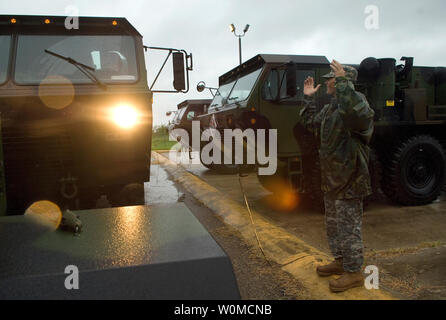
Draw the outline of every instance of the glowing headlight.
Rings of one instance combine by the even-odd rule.
[[[123,128],[129,128],[133,127],[136,123],[138,119],[138,115],[136,110],[134,108],[124,105],[116,107],[113,111],[113,121],[119,126]]]

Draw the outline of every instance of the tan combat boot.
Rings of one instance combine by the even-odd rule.
[[[319,276],[325,277],[333,275],[342,275],[344,272],[343,266],[343,262],[342,257],[341,259],[337,259],[330,263],[326,265],[320,266],[318,266],[316,270]]]
[[[331,280],[329,283],[329,287],[332,292],[342,292],[355,287],[362,287],[364,284],[364,278],[361,272],[345,272],[341,277],[335,280]]]

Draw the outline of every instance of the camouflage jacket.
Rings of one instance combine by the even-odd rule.
[[[348,199],[366,197],[372,193],[368,165],[370,151],[368,146],[374,130],[373,122],[374,112],[370,107],[364,95],[356,91],[352,82],[343,77],[337,77],[336,82],[336,98],[332,98],[330,104],[325,105],[320,112],[316,112],[314,97],[305,97],[305,104],[300,113],[299,122],[307,129],[314,134],[320,144],[319,153],[321,168],[321,187],[323,192],[333,196],[337,199]]]

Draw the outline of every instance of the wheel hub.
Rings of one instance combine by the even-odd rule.
[[[434,179],[434,171],[432,167],[429,163],[429,159],[427,159],[425,155],[421,153],[414,155],[408,164],[408,181],[413,187],[418,188],[424,188],[431,183],[432,179]]]
[[[418,165],[415,169],[415,174],[417,178],[421,178],[425,177],[427,173],[427,168],[423,165],[422,164]]]

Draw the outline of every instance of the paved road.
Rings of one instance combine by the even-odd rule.
[[[363,230],[366,258],[366,265],[375,265],[380,268],[380,282],[400,297],[415,299],[446,299],[446,205],[445,196],[430,205],[415,207],[403,207],[388,202],[385,198],[369,205],[366,210],[363,223]],[[255,173],[251,173],[248,177],[242,178],[244,189],[253,209],[273,223],[285,229],[314,247],[324,252],[329,252],[325,237],[324,218],[321,213],[299,205],[293,210],[280,210],[278,205],[284,198],[275,198],[261,186]],[[213,172],[198,164],[190,165],[182,164],[187,170],[220,191],[233,200],[243,203],[243,198],[239,184],[237,175],[224,175]]]
[[[272,266],[267,263],[259,250],[254,249],[245,244],[236,230],[221,222],[213,213],[213,212],[201,204],[190,194],[172,181],[167,172],[152,158],[151,173],[151,181],[145,185],[145,189],[146,195],[145,199],[147,204],[174,203],[180,201],[184,202],[191,211],[203,225],[230,257],[232,262],[242,299],[269,299],[273,300],[282,299],[290,300],[303,299],[310,299],[311,297],[296,279],[288,273],[281,270],[280,266],[273,264]]]

